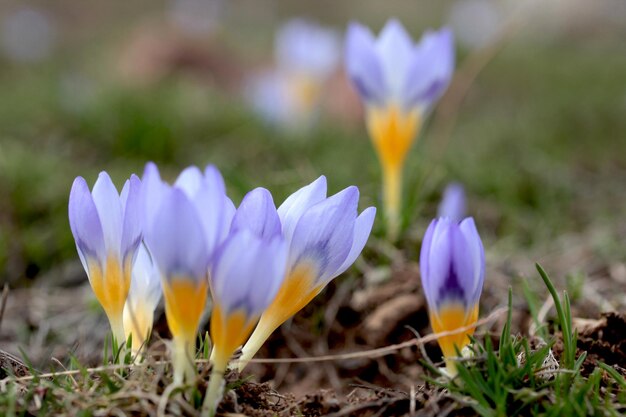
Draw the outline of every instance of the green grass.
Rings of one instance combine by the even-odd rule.
[[[485,417],[513,416],[619,416],[626,406],[626,381],[617,371],[602,362],[588,375],[581,374],[581,365],[587,355],[576,351],[576,332],[572,330],[571,314],[566,293],[561,298],[545,271],[537,264],[538,272],[553,299],[557,312],[558,326],[553,326],[546,342],[541,344],[525,336],[512,334],[512,290],[509,291],[508,303],[509,311],[496,345],[488,335],[482,342],[475,337],[471,346],[473,355],[458,362],[458,375],[453,379],[445,377],[429,364],[423,363],[434,376],[426,381],[447,391],[456,404],[456,409],[471,409],[478,415]],[[134,365],[129,350],[131,342],[126,345],[126,355],[121,365],[113,366],[124,351],[115,345],[106,343],[104,353],[105,362],[102,368],[89,369],[74,358],[70,358],[67,369],[73,372],[54,375],[42,374],[30,366],[31,379],[13,383],[11,376],[0,385],[0,412],[6,416],[46,415],[66,412],[73,408],[80,407],[82,415],[92,415],[116,409],[126,412],[145,412],[157,409],[166,396],[171,411],[181,407],[196,411],[202,407],[202,386],[179,387],[173,390],[167,388],[172,379],[168,362],[159,362],[148,356],[144,362]],[[208,356],[206,336],[199,338],[198,359],[206,360]],[[558,341],[563,343],[563,353],[555,358],[551,352]],[[247,381],[238,379],[227,384],[227,389],[237,389]]]
[[[452,380],[441,377],[437,369],[429,368],[441,378],[430,381],[448,390],[459,403],[474,410],[477,414],[484,417],[515,416],[620,416],[625,406],[624,399],[624,378],[612,368],[602,363],[589,375],[582,375],[580,369],[586,357],[586,351],[577,355],[576,343],[577,335],[572,329],[572,318],[567,292],[560,298],[553,283],[541,266],[537,264],[537,269],[555,304],[560,331],[555,326],[552,334],[546,343],[533,349],[529,338],[518,335],[511,335],[512,295],[510,290],[508,300],[509,314],[501,332],[497,349],[488,335],[482,343],[475,339],[471,348],[474,355],[472,359],[459,362],[458,375]],[[558,338],[563,343],[563,352],[556,363],[551,352]],[[609,376],[603,380],[603,371]]]
[[[326,174],[332,192],[354,183],[360,187],[364,206],[379,203],[379,168],[362,123],[345,127],[326,117],[306,136],[300,139],[262,124],[231,94],[173,77],[148,88],[131,89],[93,75],[94,96],[77,109],[64,106],[59,86],[65,74],[60,63],[36,72],[6,68],[0,71],[0,109],[0,192],[4,197],[0,205],[0,278],[14,282],[25,276],[34,276],[76,256],[66,219],[67,194],[74,176],[83,175],[92,183],[100,169],[109,171],[119,185],[132,172],[141,173],[146,160],[155,160],[171,180],[185,165],[214,163],[223,171],[233,199],[238,201],[247,190],[260,185],[271,189],[277,202],[320,174]],[[617,221],[616,202],[610,192],[625,178],[619,155],[626,153],[626,141],[618,139],[626,130],[621,89],[626,81],[625,54],[596,52],[567,45],[532,47],[513,45],[502,52],[479,77],[459,111],[459,118],[441,159],[436,151],[435,133],[428,123],[412,152],[406,168],[405,224],[419,227],[433,215],[444,183],[456,179],[467,185],[471,209],[485,235],[513,239],[515,246],[524,250],[569,230],[577,230],[599,221]],[[589,194],[595,191],[599,197],[590,199]]]

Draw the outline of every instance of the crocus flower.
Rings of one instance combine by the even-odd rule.
[[[395,239],[400,226],[402,170],[406,156],[423,123],[425,116],[448,86],[453,71],[454,55],[452,33],[447,29],[425,33],[419,43],[415,44],[398,20],[389,20],[376,40],[369,29],[357,23],[350,24],[346,37],[346,65],[348,74],[365,104],[367,127],[382,166],[383,178],[383,199],[389,236]]]
[[[155,164],[148,164],[144,173],[144,197],[146,211],[145,242],[158,268],[162,283],[167,321],[173,337],[174,384],[180,384],[185,380],[190,381],[195,378],[194,358],[196,334],[205,305],[208,291],[208,270],[211,264],[213,253],[226,235],[234,209],[224,190],[223,181],[217,170],[210,166],[202,173],[197,167],[190,167],[182,172],[172,187],[162,181]]]
[[[466,210],[466,202],[465,193],[462,185],[458,183],[451,183],[445,188],[442,200],[438,208],[438,217],[447,217],[454,221],[459,222],[465,218]]]
[[[293,130],[303,130],[309,128],[314,118],[324,84],[337,66],[340,54],[339,37],[335,31],[303,19],[293,19],[284,24],[276,34],[275,45],[276,66],[270,70],[252,77],[247,87],[246,95],[254,110],[264,119],[270,123]]]
[[[125,184],[120,195],[106,172],[101,172],[91,192],[85,180],[81,177],[77,177],[72,186],[69,199],[69,221],[79,255],[97,299],[102,306],[109,320],[115,338],[121,346],[125,336],[123,325],[123,310],[131,282],[131,271],[142,236],[141,225],[140,190],[141,182],[134,174]]]
[[[257,188],[245,196],[234,217],[229,235],[217,251],[211,274],[211,288],[214,302],[211,320],[211,336],[214,348],[212,354],[212,373],[205,401],[205,411],[212,416],[220,399],[223,376],[230,358],[236,349],[245,342],[258,320],[261,314],[274,299],[284,277],[287,257],[287,247],[281,232],[281,223],[270,193],[265,189]]]
[[[159,272],[156,266],[152,261],[151,257],[145,246],[141,245],[134,265],[132,269],[132,277],[130,289],[123,313],[124,328],[127,340],[132,333],[132,350],[138,353],[149,337],[153,326],[154,312],[162,296],[162,291]]]
[[[439,218],[432,221],[425,234],[420,255],[420,268],[422,284],[429,308],[430,321],[434,332],[451,331],[474,324],[477,320],[479,300],[483,285],[485,269],[484,251],[482,243],[475,226],[474,221],[470,216],[459,223],[448,218]],[[455,374],[455,365],[452,358],[457,356],[456,350],[461,350],[470,342],[469,337],[474,333],[472,329],[464,332],[439,338],[438,342],[441,348],[450,374]]]
[[[289,248],[286,276],[276,297],[261,317],[258,325],[243,350],[238,369],[243,369],[274,330],[309,303],[331,280],[342,273],[352,265],[363,249],[371,231],[376,211],[374,207],[367,208],[359,216],[357,210],[359,195],[357,187],[351,186],[330,197],[326,198],[326,180],[323,176],[290,196],[278,209],[284,236]]]

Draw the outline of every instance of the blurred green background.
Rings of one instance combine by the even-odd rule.
[[[321,114],[311,128],[299,132],[265,124],[246,104],[241,91],[247,75],[272,63],[274,32],[285,19],[303,16],[343,31],[350,20],[362,21],[378,32],[388,17],[398,17],[416,39],[426,29],[451,24],[458,39],[458,77],[426,125],[406,167],[406,234],[398,247],[415,260],[419,241],[447,182],[455,180],[465,184],[471,208],[487,246],[522,252],[566,234],[586,236],[585,231],[595,228],[610,229],[611,237],[600,245],[600,253],[613,261],[626,262],[624,213],[626,200],[626,4],[622,1],[557,1],[549,3],[524,1],[325,1],[307,2],[253,0],[206,2],[197,14],[193,1],[7,1],[0,8],[0,281],[23,287],[67,264],[78,262],[67,218],[67,199],[73,179],[80,174],[92,184],[100,170],[107,170],[119,186],[132,172],[140,174],[147,160],[156,161],[169,180],[187,165],[214,164],[224,173],[230,195],[236,203],[252,187],[263,186],[272,190],[277,206],[290,193],[324,173],[332,193],[353,183],[361,188],[361,207],[379,203],[379,167],[363,124],[359,104],[339,67],[322,99]],[[179,22],[181,13],[198,19],[207,26],[199,31]],[[466,79],[476,65],[482,68],[475,78]],[[382,223],[379,215],[375,233],[382,236]]]

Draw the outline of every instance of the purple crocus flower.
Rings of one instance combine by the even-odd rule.
[[[159,271],[164,295],[167,321],[174,340],[173,347],[174,383],[182,383],[184,379],[191,380],[196,377],[193,363],[196,334],[205,305],[209,287],[208,274],[216,249],[226,237],[235,208],[226,195],[222,178],[218,171],[210,165],[203,174],[197,167],[187,168],[181,173],[172,187],[161,180],[158,170],[154,164],[148,163],[143,176],[144,189],[143,198],[145,210],[145,242]]]
[[[383,174],[383,200],[388,231],[391,238],[395,238],[399,231],[401,206],[402,170],[406,156],[421,126],[426,115],[447,88],[453,73],[454,63],[453,35],[447,28],[436,31],[427,31],[416,45],[399,21],[392,19],[385,26],[377,39],[369,29],[358,23],[350,23],[346,36],[345,60],[348,75],[364,102],[366,109],[367,127],[382,166]]]
[[[311,128],[316,117],[324,85],[337,66],[340,58],[340,38],[336,31],[305,19],[293,19],[286,22],[277,32],[275,42],[275,67],[251,77],[245,89],[246,97],[255,112],[267,122],[289,130],[293,133],[301,133]]]
[[[363,249],[371,231],[376,211],[374,207],[367,208],[359,215],[357,209],[359,194],[357,187],[351,186],[330,197],[326,197],[326,179],[322,176],[312,183],[293,194],[278,208],[283,234],[288,246],[286,276],[275,299],[262,315],[259,323],[243,350],[239,365],[241,371],[275,329],[305,306],[334,278],[342,273],[352,265]]]
[[[101,172],[91,192],[83,177],[77,177],[72,186],[69,199],[69,218],[71,230],[75,240],[79,256],[97,298],[107,315],[115,338],[121,344],[125,337],[122,316],[131,281],[131,271],[142,236],[141,225],[140,189],[141,183],[138,177],[134,175],[126,182],[120,195],[106,172]]]
[[[422,284],[429,308],[430,323],[435,332],[450,331],[473,324],[477,321],[479,300],[484,281],[485,267],[484,249],[473,219],[469,217],[459,223],[449,218],[439,218],[432,221],[425,234],[420,255],[420,268]],[[451,359],[456,356],[456,349],[460,350],[469,343],[469,336],[473,334],[473,329],[459,334],[439,338],[438,341],[450,372],[455,373],[455,366]]]
[[[211,286],[214,303],[211,320],[211,336],[214,348],[212,354],[212,373],[205,404],[208,409],[214,410],[220,397],[219,393],[223,375],[229,360],[236,349],[246,341],[262,313],[270,304],[275,297],[284,277],[287,258],[287,247],[282,232],[280,220],[271,195],[267,189],[258,188],[245,195],[234,217],[229,235],[218,249],[211,272]]]
[[[422,112],[428,110],[447,88],[453,73],[454,60],[453,35],[447,27],[437,31],[426,31],[419,43],[415,44],[400,22],[391,18],[387,23],[376,40],[368,28],[358,23],[350,23],[346,37],[346,64],[349,77],[368,106],[385,107],[392,103],[407,112],[418,109]]]
[[[442,200],[438,208],[438,217],[447,217],[454,221],[459,222],[465,218],[466,210],[466,201],[464,189],[462,185],[458,183],[452,183],[448,185],[444,191]]]

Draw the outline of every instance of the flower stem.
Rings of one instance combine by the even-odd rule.
[[[211,417],[215,416],[216,411],[223,394],[224,380],[224,375],[227,363],[228,362],[221,359],[223,358],[217,358],[213,363],[213,367],[211,373],[208,387],[206,393],[202,408],[201,417]]]
[[[190,382],[194,380],[196,375],[193,360],[194,356],[193,345],[187,341],[181,340],[174,340],[172,355],[172,361],[174,372],[174,384],[178,385],[182,385],[184,381]]]
[[[383,174],[383,201],[385,218],[387,229],[388,240],[395,241],[399,235],[401,223],[402,185],[402,164],[383,164],[382,168]]]
[[[245,344],[242,350],[242,354],[238,360],[236,366],[239,372],[243,371],[250,361],[273,332],[278,326],[273,326],[269,320],[262,318],[250,338]]]

